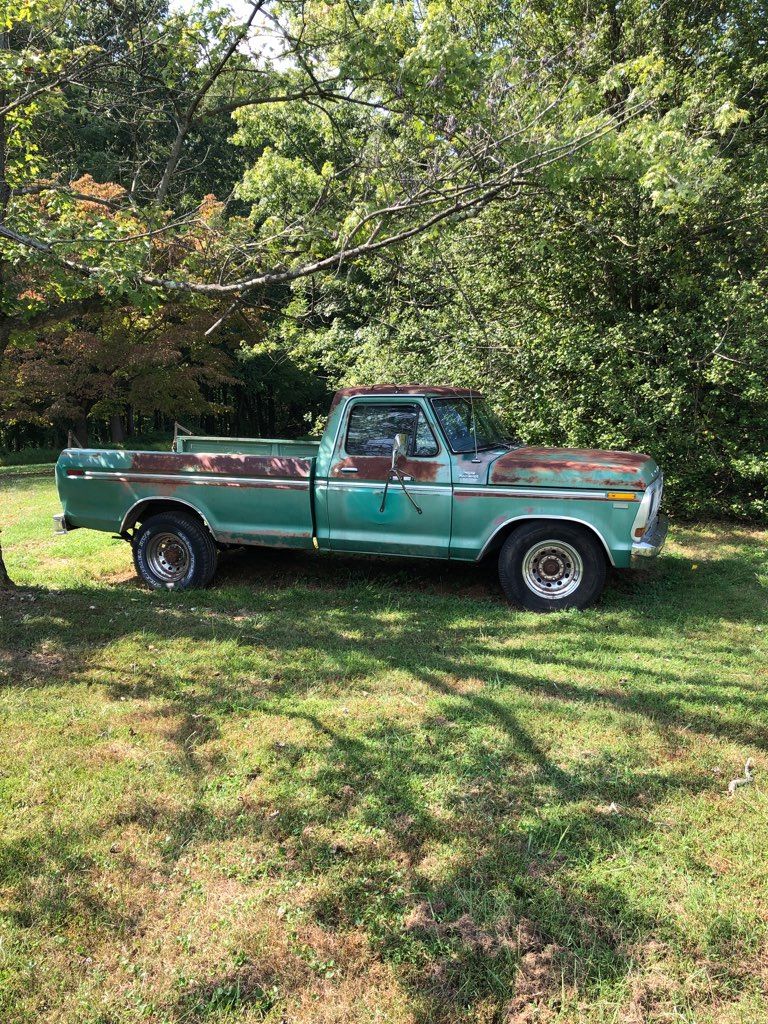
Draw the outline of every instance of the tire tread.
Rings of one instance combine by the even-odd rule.
[[[217,569],[218,553],[214,540],[202,521],[191,513],[166,511],[157,513],[144,522],[134,536],[132,546],[134,563],[137,573],[146,584],[153,589],[167,589],[178,590],[208,587],[213,578]],[[144,539],[159,528],[170,532],[177,529],[183,532],[192,547],[195,560],[195,570],[189,579],[169,587],[154,577],[147,568],[142,556]]]

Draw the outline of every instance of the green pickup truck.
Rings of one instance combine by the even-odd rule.
[[[179,589],[207,586],[213,578],[221,548],[247,545],[478,562],[495,557],[502,586],[509,599],[536,612],[584,607],[598,599],[609,567],[629,568],[636,559],[656,556],[664,544],[668,522],[659,512],[664,482],[658,465],[647,455],[617,451],[531,447],[511,442],[479,392],[456,387],[383,386],[343,389],[335,395],[325,433],[319,442],[179,436],[169,453],[66,449],[57,461],[56,476],[63,512],[55,517],[59,533],[85,527],[115,533],[131,543],[137,572],[151,588]]]

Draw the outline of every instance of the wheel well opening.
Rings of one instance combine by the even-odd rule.
[[[124,520],[121,532],[123,536],[129,535],[129,531],[134,530],[138,524],[144,523],[150,518],[158,514],[166,512],[182,512],[195,518],[212,534],[210,527],[203,516],[196,508],[182,501],[170,499],[160,499],[152,498],[141,502],[131,509]]]
[[[579,521],[555,519],[545,516],[534,516],[511,521],[500,528],[489,543],[483,554],[483,561],[497,556],[508,537],[517,530],[526,525],[538,523],[551,523],[555,525],[562,524],[574,529],[579,529],[598,541],[598,545],[606,560],[607,567],[612,564],[609,552],[605,541],[599,532],[588,524]]]

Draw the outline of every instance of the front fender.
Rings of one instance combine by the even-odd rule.
[[[487,555],[515,523],[533,520],[562,521],[580,525],[589,530],[600,540],[610,564],[619,568],[630,567],[632,540],[631,531],[638,501],[614,501],[596,492],[553,492],[549,494],[525,495],[509,490],[490,488],[461,488],[455,487],[450,558],[476,561]]]

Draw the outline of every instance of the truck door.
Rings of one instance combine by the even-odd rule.
[[[334,449],[327,481],[327,504],[331,550],[429,557],[448,557],[450,543],[452,496],[450,457],[426,411],[419,403],[399,400],[366,398],[351,402],[346,411]],[[419,513],[396,478],[391,479],[382,511],[386,480],[390,477],[393,444],[397,433],[408,435],[408,456],[397,464]]]

